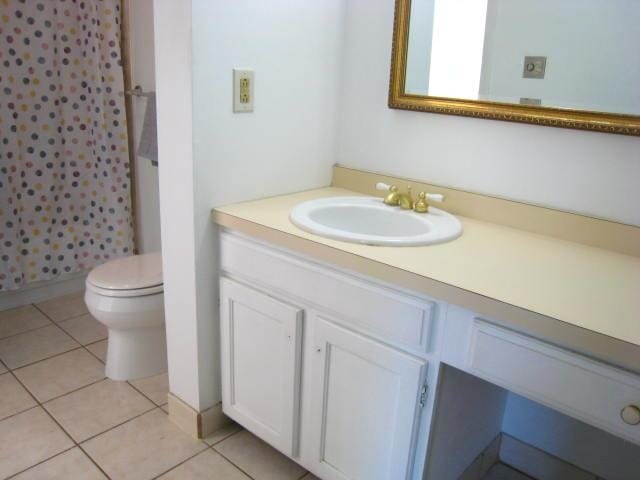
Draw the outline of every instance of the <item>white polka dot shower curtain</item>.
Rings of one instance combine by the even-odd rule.
[[[17,289],[31,282],[51,279],[68,273],[86,270],[109,259],[130,254],[133,247],[133,236],[123,72],[121,61],[120,0],[0,0],[0,291]]]

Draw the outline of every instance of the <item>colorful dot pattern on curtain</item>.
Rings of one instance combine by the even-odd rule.
[[[30,282],[51,279],[68,273],[86,270],[110,259],[132,253],[133,239],[123,73],[121,61],[120,0],[0,0],[0,291],[16,289]]]

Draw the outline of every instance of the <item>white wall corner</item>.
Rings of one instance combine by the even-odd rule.
[[[160,53],[156,59],[156,86],[157,94],[161,228],[163,251],[163,272],[165,291],[165,312],[169,366],[170,391],[198,412],[203,411],[216,404],[218,395],[213,379],[201,372],[203,362],[209,360],[208,346],[200,340],[203,329],[210,329],[211,319],[199,317],[197,281],[198,246],[196,242],[194,183],[195,169],[193,154],[192,111],[192,1],[154,0],[155,51]]]

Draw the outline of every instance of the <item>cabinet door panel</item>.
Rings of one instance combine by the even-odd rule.
[[[395,480],[406,479],[410,475],[413,441],[419,400],[426,370],[425,362],[341,327],[318,317],[314,323],[313,384],[311,389],[313,397],[312,425],[313,460],[315,473],[328,480]]]
[[[302,310],[231,280],[223,278],[221,282],[221,351],[223,412],[284,453],[293,456],[297,456],[299,409],[301,337],[302,327]]]

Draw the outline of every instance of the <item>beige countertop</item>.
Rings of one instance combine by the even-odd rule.
[[[351,191],[337,188],[325,188],[226,206],[214,210],[212,216],[216,223],[343,267],[465,307],[513,327],[632,370],[640,372],[640,258],[460,216],[465,232],[459,239],[444,244],[418,247],[377,247],[336,241],[302,231],[288,220],[289,211],[298,203],[315,198],[343,195],[360,195]]]

